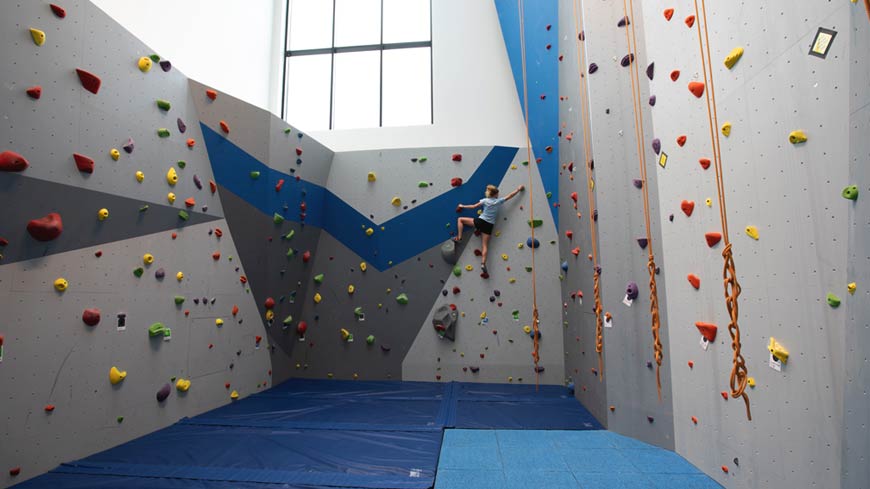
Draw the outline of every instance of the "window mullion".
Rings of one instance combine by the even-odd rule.
[[[329,129],[332,130],[333,128],[334,90],[334,76],[335,54],[335,18],[336,0],[333,0],[333,11],[332,34],[332,46],[330,76],[330,97],[329,120]]]

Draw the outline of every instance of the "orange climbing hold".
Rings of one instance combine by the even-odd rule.
[[[217,92],[215,90],[211,89],[207,89],[206,92],[207,97],[212,100],[216,100],[217,96]]]
[[[697,425],[698,423],[698,418],[696,416],[692,416],[691,419],[693,423]]]
[[[221,128],[224,133],[228,134],[230,133],[230,129],[226,121],[222,120],[219,122]]]
[[[192,149],[195,145],[196,143],[194,139],[190,138],[186,140],[187,147]]]
[[[675,82],[679,78],[680,74],[680,71],[678,70],[673,70],[670,74],[670,76],[671,80]]]
[[[727,466],[723,465],[721,468],[724,473],[729,473],[729,468]]]
[[[703,82],[693,81],[688,83],[688,89],[697,99],[703,96],[705,88],[705,84]]]
[[[683,147],[685,145],[687,138],[687,136],[685,135],[680,135],[676,140],[677,144],[681,147]]]
[[[705,238],[708,245],[711,248],[717,244],[721,241],[722,237],[721,233],[715,232],[710,232],[705,234]]]
[[[238,314],[239,310],[238,306],[237,305],[233,305],[232,311],[232,315],[235,316]]]
[[[196,205],[195,201],[196,200],[192,197],[185,200],[185,205],[190,208],[190,207],[194,207]]]
[[[695,20],[695,15],[690,15],[686,17],[684,21],[687,26],[687,27],[691,28],[694,26]]]
[[[702,322],[696,322],[695,324],[697,328],[704,338],[709,342],[713,342],[715,339],[718,327],[715,324]]]
[[[700,288],[700,278],[697,276],[693,274],[688,274],[687,278],[689,282],[696,290]]]
[[[84,88],[94,94],[97,94],[101,86],[101,79],[97,76],[87,71],[80,69],[76,69],[77,74],[79,78],[80,82]]]
[[[212,194],[216,193],[217,187],[215,182],[214,181],[210,181],[209,183],[210,189]]]
[[[669,21],[671,20],[674,14],[674,9],[672,8],[668,8],[663,11],[663,14],[666,20]]]

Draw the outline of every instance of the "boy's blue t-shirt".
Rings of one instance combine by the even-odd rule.
[[[483,206],[483,210],[479,217],[483,220],[492,224],[494,224],[500,207],[505,202],[505,198],[485,198],[480,200],[480,202]]]

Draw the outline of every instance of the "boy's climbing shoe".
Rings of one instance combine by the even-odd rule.
[[[481,264],[481,269],[483,274],[488,274],[488,270],[487,269],[486,264]]]

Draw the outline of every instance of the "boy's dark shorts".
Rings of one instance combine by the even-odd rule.
[[[494,227],[494,224],[488,222],[478,217],[474,217],[474,227],[482,233],[487,235],[491,235]]]

